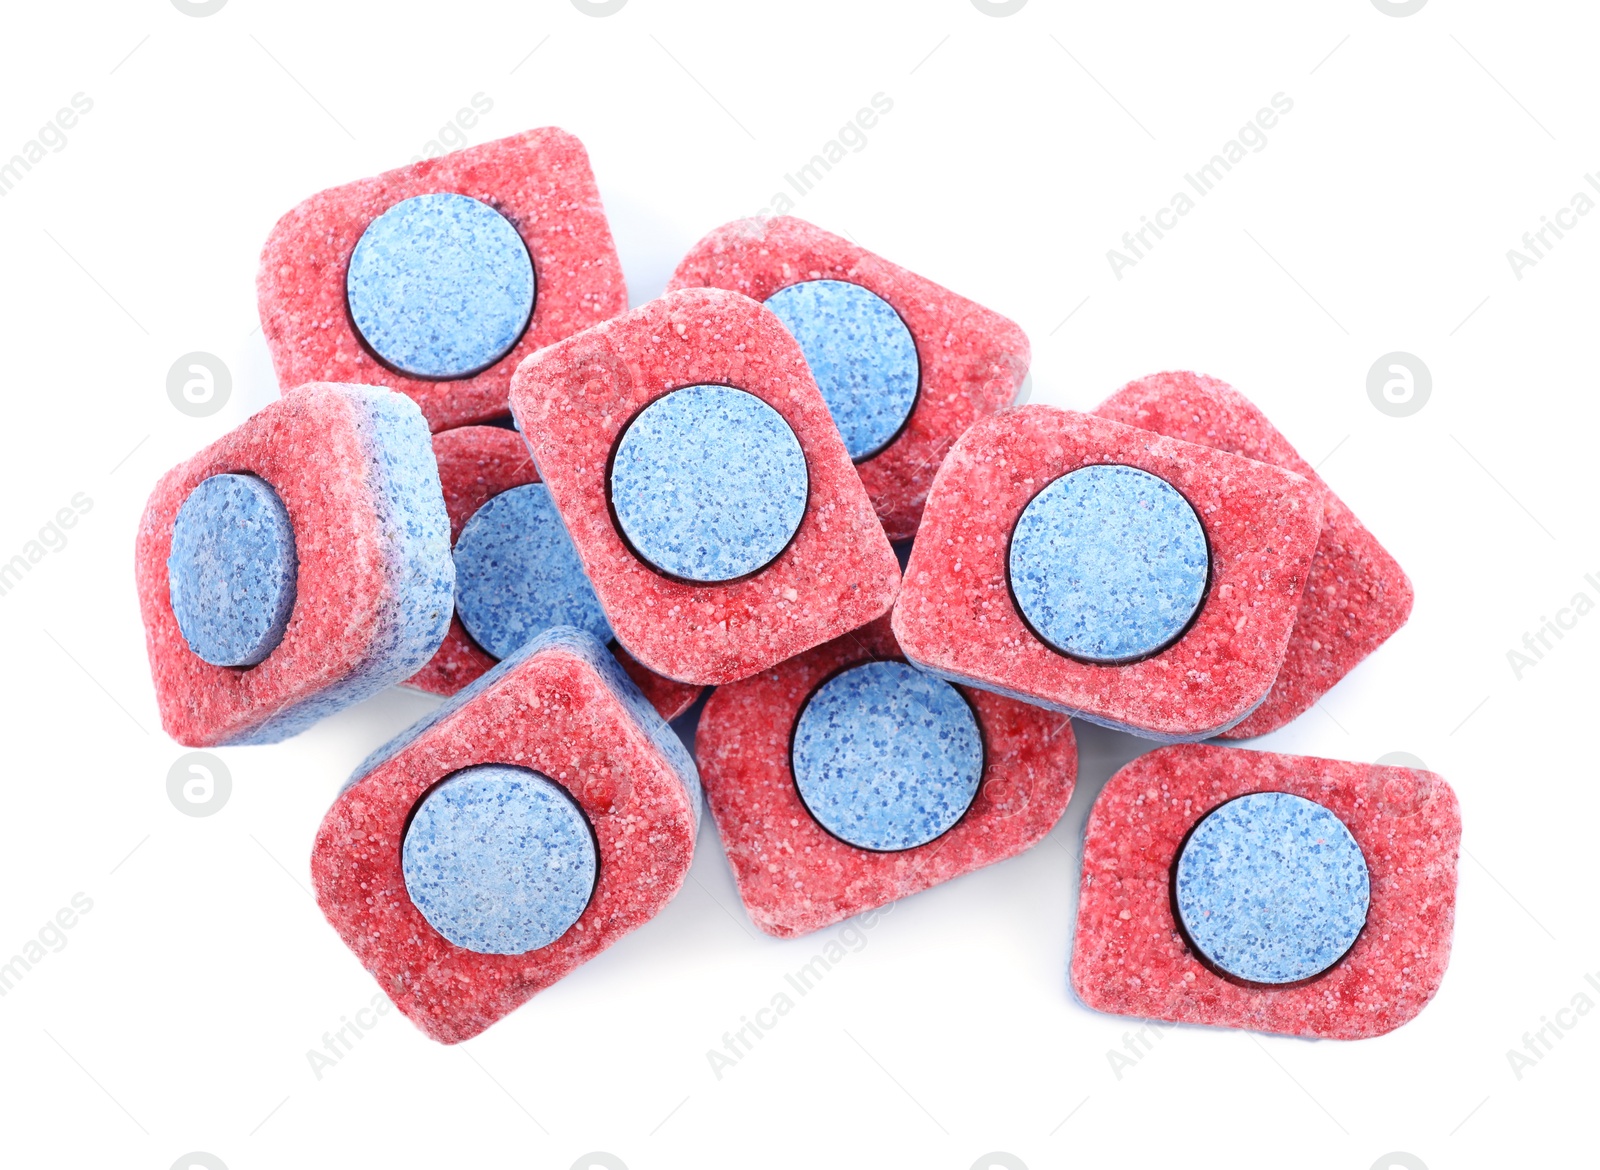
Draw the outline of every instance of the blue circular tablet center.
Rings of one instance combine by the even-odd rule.
[[[515,228],[500,213],[480,201],[458,194],[436,193],[405,199],[371,221],[352,252],[346,278],[347,303],[356,329],[378,357],[404,374],[433,379],[457,379],[482,371],[509,352],[525,331],[534,304],[535,276],[527,248]]]
[[[628,426],[617,449],[611,473],[612,504],[623,533],[641,557],[662,572],[694,582],[723,582],[760,570],[782,552],[799,527],[807,504],[808,478],[804,456],[794,432],[776,410],[749,393],[719,385],[697,385],[675,391],[653,401]]]
[[[574,626],[608,642],[612,636],[610,626],[544,483],[534,483],[513,488],[490,499],[468,519],[454,547],[457,613],[470,636],[491,655],[503,659],[537,635],[554,626]]]
[[[495,764],[465,768],[434,788],[418,806],[402,843],[402,868],[408,895],[432,927],[454,945],[482,954],[522,954],[553,943],[577,921],[588,904],[596,882],[597,850],[588,820],[567,792],[544,775],[527,768]]]
[[[885,300],[861,286],[838,280],[813,280],[782,288],[765,302],[797,340],[852,459],[859,462],[881,451],[898,433],[910,415],[918,392],[920,368],[914,340],[903,320]]]
[[[1368,870],[1360,847],[1341,820],[1320,804],[1284,792],[1244,795],[1219,807],[1202,820],[1182,848],[1175,871],[1176,903],[1184,930],[1198,951],[1215,966],[1239,979],[1262,984],[1283,984],[1310,978],[1330,968],[1349,951],[1366,920],[1370,897]]]
[[[294,605],[298,566],[294,534],[286,509],[272,487],[255,475],[226,474],[210,477],[195,487],[177,512],[167,564],[170,602],[180,631],[192,652],[216,666],[252,666],[264,660],[281,640]]]
[[[876,851],[900,851],[928,843],[949,830],[966,812],[977,792],[984,761],[982,737],[973,709],[952,685],[900,662],[878,661],[854,667],[827,681],[807,702],[795,726],[792,755],[795,782],[805,806],[828,832],[853,846]]]
[[[1210,569],[1205,533],[1193,508],[1170,484],[1142,470],[1120,465],[1095,465],[1078,469],[1052,482],[1029,503],[1014,528],[1009,556],[1010,585],[1023,615],[1042,640],[1064,654],[1094,663],[1120,663],[1150,655],[1166,647],[1185,630],[1203,601]]]

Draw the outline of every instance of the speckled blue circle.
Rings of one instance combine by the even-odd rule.
[[[1176,903],[1184,929],[1203,956],[1220,969],[1240,979],[1260,984],[1283,984],[1310,978],[1330,968],[1350,949],[1366,920],[1370,897],[1368,869],[1360,847],[1341,820],[1322,805],[1289,793],[1271,792],[1242,796],[1215,809],[1198,825],[1182,849],[1175,872]]]
[[[915,343],[904,321],[886,301],[861,286],[839,280],[813,280],[782,288],[765,302],[797,340],[852,459],[859,461],[878,453],[894,438],[911,414],[919,386],[920,368]]]
[[[457,613],[470,636],[491,655],[503,659],[533,637],[554,626],[573,626],[608,642],[612,636],[610,626],[544,483],[517,486],[490,499],[467,520],[454,547]]]
[[[794,731],[792,763],[796,784],[804,804],[827,831],[850,844],[874,851],[899,851],[925,844],[949,830],[965,813],[978,791],[984,760],[981,732],[971,707],[952,685],[900,662],[880,661],[853,667],[828,680],[805,704]]]
[[[652,402],[628,426],[617,449],[611,474],[612,505],[625,536],[642,558],[662,572],[694,582],[723,582],[760,570],[780,554],[798,529],[808,500],[808,475],[803,452],[790,426],[776,410],[749,393],[719,385],[696,385],[674,391]]]
[[[1009,559],[1010,584],[1023,615],[1043,640],[1063,654],[1091,662],[1114,663],[1133,660],[1161,650],[1182,633],[1202,603],[1209,572],[1209,555],[1204,531],[1191,505],[1167,482],[1139,469],[1115,464],[1082,467],[1052,482],[1029,503],[1013,530]]]
[[[252,666],[264,660],[280,642],[295,602],[298,564],[293,530],[286,509],[272,486],[254,475],[226,474],[210,477],[195,487],[177,512],[167,564],[170,602],[180,630],[190,649],[207,663],[220,666]]]
[[[346,280],[348,307],[357,331],[379,357],[400,372],[423,378],[456,379],[479,372],[508,353],[525,331],[534,304],[535,277],[528,251],[516,229],[497,211],[472,197],[438,192],[405,199],[369,223],[351,254]]]
[[[403,874],[408,894],[430,925],[454,945],[482,954],[521,954],[543,947],[561,937],[580,917],[592,896],[599,862],[590,823],[567,792],[544,775],[527,768],[494,764],[464,768],[433,789],[417,808],[402,845]]]

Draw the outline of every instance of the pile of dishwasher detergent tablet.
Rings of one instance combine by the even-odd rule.
[[[1437,991],[1450,955],[1461,822],[1454,794],[1435,774],[1196,743],[1272,732],[1303,712],[1406,621],[1412,589],[1397,563],[1255,407],[1228,385],[1193,373],[1161,373],[1123,387],[1093,413],[1012,404],[1029,364],[1028,339],[1013,322],[847,241],[793,218],[737,221],[709,233],[679,265],[664,296],[633,310],[585,150],[570,134],[544,128],[315,194],[278,222],[260,259],[259,310],[283,396],[158,481],[137,534],[137,581],[155,690],[166,732],[188,746],[274,743],[395,683],[442,695],[444,704],[355,769],[317,831],[310,867],[322,912],[388,996],[431,1038],[469,1039],[660,911],[687,878],[705,797],[749,916],[769,935],[800,936],[1030,849],[1057,825],[1076,781],[1075,717],[1162,743],[1107,782],[1088,817],[1070,981],[1081,1002],[1104,1012],[1318,1037],[1373,1037],[1411,1019]],[[692,759],[666,721],[686,713],[708,688]],[[891,542],[915,539],[903,572]]]

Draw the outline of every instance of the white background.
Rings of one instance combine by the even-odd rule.
[[[1032,3],[1002,19],[957,0],[873,4],[632,1],[610,18],[584,16],[567,0],[446,4],[238,0],[200,20],[162,0],[8,5],[1,34],[0,160],[82,91],[94,109],[0,201],[5,433],[0,561],[19,551],[78,492],[94,507],[0,604],[5,654],[6,804],[0,823],[0,960],[82,892],[94,907],[0,1002],[0,1163],[165,1168],[195,1149],[230,1167],[567,1166],[595,1149],[630,1167],[968,1166],[991,1150],[1027,1166],[1367,1167],[1397,1149],[1430,1168],[1574,1163],[1591,1156],[1600,1012],[1587,1016],[1519,1080],[1506,1056],[1598,973],[1593,735],[1600,616],[1587,616],[1518,680],[1506,653],[1600,572],[1594,525],[1595,320],[1600,214],[1587,217],[1518,281],[1504,254],[1600,172],[1592,5],[1438,1],[1398,19],[1361,0],[1284,5]],[[1257,402],[1409,570],[1418,596],[1411,623],[1298,722],[1251,746],[1361,760],[1407,750],[1454,783],[1466,817],[1454,957],[1438,997],[1414,1022],[1381,1039],[1339,1044],[1179,1027],[1119,1079],[1109,1059],[1131,1024],[1075,1004],[1066,983],[1081,828],[1096,792],[1142,742],[1082,727],[1080,784],[1062,824],[1029,854],[904,901],[738,1066],[716,1080],[705,1056],[831,936],[774,942],[745,920],[708,818],[689,883],[660,917],[469,1044],[442,1048],[392,1012],[318,1080],[305,1055],[377,991],[309,898],[307,858],[315,827],[342,778],[369,749],[431,708],[431,698],[391,691],[280,746],[221,750],[235,789],[216,816],[184,817],[167,798],[166,773],[183,750],[159,732],[131,576],[135,521],[157,476],[276,395],[253,294],[258,250],[275,218],[311,192],[408,162],[475,93],[493,100],[469,142],[554,123],[588,144],[636,304],[659,294],[675,261],[712,226],[754,211],[878,92],[894,107],[796,212],[1013,317],[1034,340],[1033,400],[1088,409],[1131,377],[1182,366],[1224,377]],[[1138,265],[1115,278],[1104,254],[1280,91],[1294,111]],[[186,418],[166,398],[167,368],[189,350],[214,352],[233,370],[234,396],[217,416]],[[1433,371],[1433,398],[1411,418],[1386,417],[1366,397],[1367,368],[1391,349],[1413,352]]]

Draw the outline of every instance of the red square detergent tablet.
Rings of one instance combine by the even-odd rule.
[[[191,746],[275,742],[297,733],[323,717],[403,680],[432,657],[448,629],[453,582],[448,523],[425,422],[415,404],[397,393],[371,387],[313,384],[294,390],[162,477],[147,503],[136,540],[136,574],[151,670],[163,726],[174,739]]]
[[[446,639],[429,662],[406,685],[441,695],[453,695],[527,640],[558,624],[578,627],[609,643],[611,631],[519,433],[502,427],[468,426],[437,433],[431,439],[450,522],[456,578],[455,612]],[[612,647],[620,663],[665,720],[676,718],[691,706],[703,689],[669,680],[645,669],[618,647]]]
[[[469,1039],[651,918],[678,892],[691,864],[701,801],[694,765],[683,746],[596,638],[564,626],[531,641],[363,763],[335,801],[317,834],[310,866],[318,902],[333,927],[403,1013],[432,1038],[449,1044]]]
[[[797,343],[772,312],[740,293],[694,288],[668,295],[532,355],[519,368],[512,384],[512,410],[616,638],[644,668],[684,683],[718,685],[743,678],[879,617],[892,606],[900,582],[898,563]]]
[[[264,246],[257,279],[259,316],[281,386],[311,381],[366,382],[390,387],[415,399],[434,430],[505,416],[511,374],[527,354],[618,313],[628,304],[623,275],[586,152],[578,139],[558,129],[544,127],[322,191],[280,218]]]
[[[1030,343],[1021,328],[1009,319],[805,221],[788,216],[737,220],[710,233],[681,262],[668,288],[709,287],[737,291],[766,304],[797,339],[889,537],[898,541],[914,537],[932,479],[946,451],[970,425],[1013,401],[1030,364]]]
[[[1461,823],[1456,795],[1442,778],[1427,771],[1201,745],[1183,745],[1155,750],[1125,766],[1106,784],[1087,821],[1071,984],[1090,1008],[1116,1014],[1320,1038],[1357,1039],[1381,1035],[1413,1019],[1438,990],[1451,955]]]
[[[1266,697],[1280,668],[1321,524],[1321,487],[1291,471],[1092,416],[1043,406],[1008,409],[970,429],[947,457],[936,478],[893,617],[894,633],[909,660],[950,680],[1006,694],[1139,735],[1170,741],[1204,739],[1239,723]]]
[[[1283,665],[1268,697],[1248,718],[1223,734],[1229,738],[1243,738],[1272,732],[1302,713],[1407,621],[1414,600],[1410,581],[1395,560],[1335,494],[1325,490],[1323,526]],[[1128,384],[1097,408],[1098,415],[1167,435],[1287,468],[1326,488],[1312,468],[1251,402],[1226,383],[1187,371],[1156,374]]]
[[[884,618],[741,682],[714,691],[696,731],[696,753],[709,804],[748,914],[763,931],[783,938],[804,934],[1017,854],[1041,840],[1059,820],[1072,793],[1078,757],[1068,719],[994,694],[961,689],[906,664]]]

